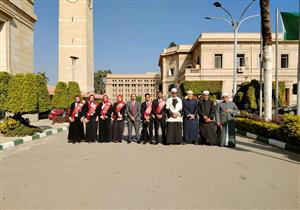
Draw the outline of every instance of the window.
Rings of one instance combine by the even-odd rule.
[[[244,67],[245,65],[245,54],[237,54],[237,67]]]
[[[222,54],[215,54],[214,59],[214,67],[217,68],[222,68]]]
[[[200,64],[200,57],[198,55],[196,63],[197,64],[201,65]]]
[[[174,68],[170,68],[168,74],[168,76],[174,76]]]
[[[281,54],[281,68],[288,68],[288,54]]]

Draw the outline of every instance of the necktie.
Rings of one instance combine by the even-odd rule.
[[[134,101],[132,101],[131,104],[131,110],[132,108],[131,112],[133,113],[131,113],[134,117]]]

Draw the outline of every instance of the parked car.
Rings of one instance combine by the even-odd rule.
[[[278,113],[281,114],[291,114],[293,115],[297,113],[297,107],[295,104],[294,106],[280,107],[279,106]]]

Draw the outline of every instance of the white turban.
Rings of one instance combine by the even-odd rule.
[[[188,92],[187,90],[187,94],[193,94],[193,91],[189,90]]]
[[[227,94],[229,93],[224,92],[222,95],[222,98],[230,96]]]
[[[177,93],[177,89],[176,88],[172,88],[171,91],[173,93]]]
[[[209,91],[208,90],[204,90],[206,91],[203,91],[203,95],[209,95]]]

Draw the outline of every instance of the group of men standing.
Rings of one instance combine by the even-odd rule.
[[[133,127],[135,131],[135,142],[142,143],[159,144],[160,140],[159,130],[161,129],[162,143],[166,145],[171,144],[186,144],[184,143],[215,145],[234,147],[236,143],[235,138],[235,128],[234,115],[238,114],[239,110],[234,103],[229,101],[229,97],[225,92],[222,96],[222,101],[216,105],[213,101],[209,99],[209,91],[203,91],[202,97],[199,101],[194,95],[192,91],[188,91],[184,100],[177,96],[177,88],[171,89],[171,96],[166,100],[163,99],[163,93],[159,91],[155,100],[151,101],[150,94],[145,94],[145,101],[141,103],[137,101],[135,93],[131,94],[131,100],[126,103],[123,99],[122,95],[118,95],[115,103],[110,103],[107,95],[104,95],[102,101],[98,104],[95,100],[93,95],[90,96],[87,102],[82,102],[79,96],[76,97],[76,101],[71,105],[70,114],[69,142],[75,143],[83,140],[89,142],[122,142],[125,124],[127,121],[128,129],[127,143],[131,143],[134,139],[132,133]],[[142,129],[140,133],[140,126]]]

